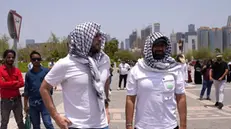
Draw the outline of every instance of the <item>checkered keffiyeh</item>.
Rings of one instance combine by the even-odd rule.
[[[92,82],[93,86],[96,91],[98,98],[102,100],[103,98],[104,100],[104,84],[101,84],[100,79],[100,77],[98,69],[97,62],[99,62],[105,54],[102,50],[103,50],[105,42],[105,34],[100,31],[100,25],[96,23],[92,22],[87,22],[76,26],[76,28],[70,33],[68,37],[69,43],[69,54],[74,57],[79,59],[80,60],[84,60],[85,64],[89,66],[92,76]],[[94,37],[99,33],[102,35],[101,52],[95,55],[93,56],[95,57],[90,57],[89,54],[93,41]],[[100,105],[101,107],[103,106],[101,105]]]
[[[176,66],[177,64],[175,60],[170,56],[171,54],[171,45],[169,39],[161,33],[159,32],[155,32],[153,33],[149,36],[147,38],[145,42],[144,49],[144,60],[145,62],[149,67],[161,70],[165,70]],[[153,58],[153,54],[152,50],[154,42],[158,39],[160,38],[164,38],[167,42],[167,45],[164,58],[160,60],[157,60]]]

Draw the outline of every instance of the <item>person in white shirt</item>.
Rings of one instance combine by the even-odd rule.
[[[131,70],[128,76],[127,85],[126,110],[126,129],[179,129],[186,129],[186,117],[187,111],[186,104],[185,85],[184,80],[182,74],[181,66],[170,56],[171,52],[171,45],[168,38],[159,32],[155,32],[148,36],[144,46],[144,58],[138,60],[138,62]],[[176,108],[178,108],[179,116],[180,120],[180,124],[178,124],[176,114]],[[135,122],[133,128],[133,115],[136,108],[135,117]]]
[[[46,76],[42,84],[40,89],[40,93],[47,108],[58,126],[62,129],[96,129],[108,129],[108,121],[106,113],[105,104],[105,92],[104,92],[106,81],[110,74],[109,70],[110,66],[110,60],[108,56],[102,51],[104,46],[105,40],[105,35],[100,30],[100,25],[96,23],[92,22],[87,22],[77,25],[76,28],[68,35],[69,53],[65,58],[59,60],[50,71]],[[56,109],[49,94],[49,90],[58,84],[61,84],[62,88],[64,105],[64,110],[65,116],[61,116]]]
[[[55,64],[55,62],[53,58],[52,58],[50,62],[48,64],[48,68],[51,69]]]
[[[179,62],[182,67],[182,69],[183,77],[185,81],[185,86],[187,86],[188,78],[188,65],[187,67],[185,56],[182,54],[178,54],[176,58],[176,61]]]
[[[118,66],[119,70],[118,71],[120,75],[119,76],[119,83],[118,90],[122,89],[122,88],[121,89],[121,84],[123,80],[124,82],[124,88],[123,89],[125,89],[126,89],[127,76],[130,69],[130,66],[127,62],[126,64],[124,60],[119,64],[119,68]]]

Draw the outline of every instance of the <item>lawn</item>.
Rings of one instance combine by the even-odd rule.
[[[28,71],[28,67],[27,67],[29,63],[28,62],[26,63],[22,62],[18,62],[18,66],[21,72],[23,73]],[[47,61],[40,62],[43,64],[41,65],[47,68],[48,66],[48,61]]]

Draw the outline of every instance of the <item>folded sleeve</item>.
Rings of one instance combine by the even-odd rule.
[[[175,89],[175,94],[184,94],[185,92],[185,83],[186,83],[183,76],[183,71],[179,70],[180,71],[177,71],[176,75],[176,79],[175,86],[176,84]]]
[[[135,78],[135,71],[134,73],[135,69],[133,67],[131,71],[128,75],[126,87],[127,89],[127,95],[128,95],[132,96],[137,95],[137,80]]]

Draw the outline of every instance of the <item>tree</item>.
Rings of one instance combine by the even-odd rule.
[[[59,43],[60,41],[58,37],[52,32],[51,31],[51,36],[49,38],[47,42],[50,43]]]
[[[221,50],[218,48],[216,48],[215,51],[215,53],[221,53]]]
[[[107,55],[113,60],[115,59],[115,52],[119,51],[118,50],[118,45],[119,43],[117,39],[114,39],[110,41],[105,43],[105,45],[104,50]]]
[[[124,60],[135,60],[134,55],[133,57],[132,52],[125,50],[120,50],[116,52],[115,55],[115,60],[119,60],[117,59]]]
[[[4,35],[0,37],[0,53],[2,57],[3,52],[7,49],[9,49],[9,45],[8,42],[10,38],[5,34]]]
[[[229,48],[230,49],[225,49],[223,53],[223,57],[225,61],[231,61],[231,49]]]

